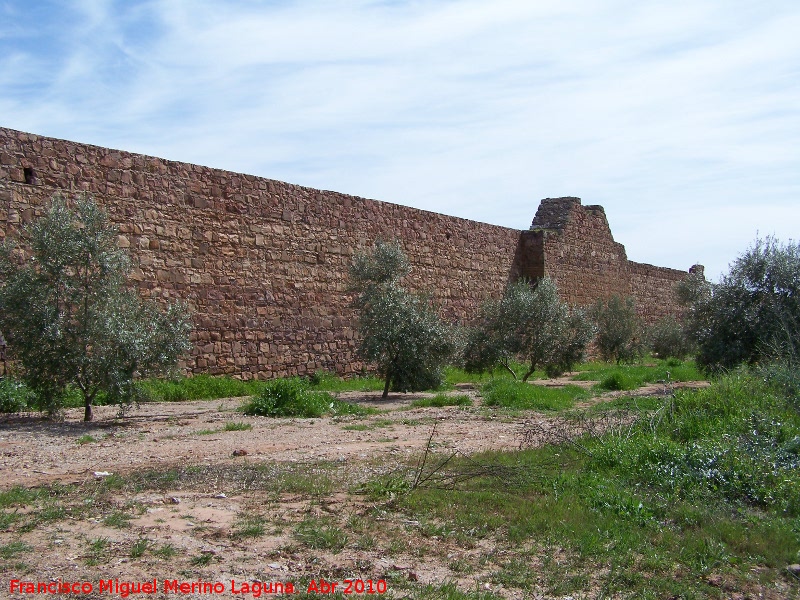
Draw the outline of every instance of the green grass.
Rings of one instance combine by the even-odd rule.
[[[431,398],[422,398],[415,400],[411,403],[411,407],[423,407],[468,406],[472,406],[472,400],[466,395],[450,395],[441,393]]]
[[[121,529],[130,527],[131,516],[125,513],[119,511],[115,511],[109,515],[104,519],[104,524],[110,527],[119,528]]]
[[[212,562],[214,557],[212,553],[208,552],[204,552],[191,558],[190,563],[194,566],[198,567],[207,566]]]
[[[384,381],[374,376],[365,376],[349,378],[342,378],[330,373],[320,371],[308,378],[309,388],[315,391],[335,392],[358,391],[381,391],[384,386]]]
[[[40,403],[36,394],[23,383],[11,377],[3,377],[0,381],[0,413],[8,413],[43,410],[45,403]],[[83,400],[78,388],[69,385],[65,391],[62,405],[67,408],[83,407]],[[100,393],[96,398],[94,404],[98,406],[106,403],[106,397],[104,393]]]
[[[33,504],[38,500],[47,497],[47,491],[43,488],[27,488],[17,485],[5,491],[0,491],[0,508],[23,507]]]
[[[486,372],[481,374],[469,373],[458,367],[452,366],[447,366],[444,371],[445,373],[445,387],[451,388],[459,384],[484,384],[493,379],[500,378],[515,379],[507,369],[500,367],[496,368],[493,372]],[[519,379],[526,373],[528,369],[527,365],[514,361],[509,365]],[[544,371],[538,370],[531,375],[531,379],[540,379],[546,377]]]
[[[334,553],[338,553],[342,551],[348,542],[348,535],[331,521],[327,519],[308,518],[296,526],[293,533],[294,538],[306,546],[312,549],[318,549],[329,550]]]
[[[264,384],[255,380],[244,381],[225,376],[196,375],[192,377],[185,377],[167,380],[163,379],[149,379],[139,382],[139,386],[149,400],[160,402],[176,402],[192,400],[218,399],[222,398],[250,396],[259,393]]]
[[[132,544],[130,552],[130,558],[138,558],[142,557],[147,550],[151,547],[152,543],[151,541],[145,538],[140,538]]]
[[[154,555],[165,560],[169,560],[175,557],[178,552],[176,548],[171,544],[168,543],[163,545],[157,549],[152,551]]]
[[[7,560],[14,558],[18,554],[31,552],[33,548],[25,542],[19,541],[14,541],[0,547],[0,558]]]
[[[523,410],[529,409],[534,410],[556,411],[571,408],[577,400],[589,398],[591,394],[579,386],[569,385],[562,388],[553,388],[502,378],[497,378],[490,381],[481,388],[481,393],[484,399],[484,405]]]
[[[96,538],[88,541],[88,547],[87,554],[85,557],[85,562],[87,566],[94,566],[106,563],[106,561],[110,543],[107,538]]]
[[[394,421],[387,419],[373,419],[375,420],[370,420],[364,423],[359,423],[343,426],[342,429],[352,431],[362,431],[390,427],[396,424]]]
[[[367,431],[371,427],[362,423],[358,423],[356,424],[346,425],[342,427],[343,430],[352,431]]]
[[[445,451],[431,455],[422,470],[437,476],[413,486],[417,458],[384,463],[218,464],[141,471],[73,486],[17,487],[0,492],[0,506],[8,529],[0,557],[9,560],[32,551],[33,541],[25,537],[31,526],[61,519],[85,519],[99,514],[106,524],[124,527],[134,510],[123,500],[145,491],[234,490],[248,498],[248,509],[234,521],[228,542],[239,548],[266,534],[272,524],[259,513],[287,499],[307,502],[299,524],[290,519],[278,523],[294,540],[285,552],[298,555],[331,581],[341,574],[314,555],[362,550],[403,563],[420,560],[446,567],[453,578],[475,580],[474,587],[448,583],[429,586],[410,581],[406,570],[389,571],[384,575],[396,596],[419,598],[494,598],[484,584],[507,597],[725,598],[769,591],[777,597],[794,597],[800,588],[784,567],[800,561],[800,415],[794,397],[788,399],[760,378],[736,372],[699,391],[680,390],[672,397],[618,398],[587,408],[584,417],[604,419],[609,411],[631,416],[622,430],[582,438],[576,443],[509,452],[487,452],[467,457]],[[212,553],[189,554],[169,544],[161,546],[135,537],[125,546],[100,539],[89,541],[78,559],[93,565],[112,564],[117,557],[168,559],[177,574],[218,563]],[[566,410],[588,392],[523,384],[499,376],[483,387],[513,409]],[[390,422],[376,417],[354,424],[374,429]],[[337,493],[346,490],[360,495],[351,505]]]
[[[760,379],[736,373],[701,391],[679,391],[674,398],[616,401],[615,410],[630,410],[642,419],[622,436],[611,433],[581,440],[580,446],[549,446],[518,452],[498,452],[451,460],[446,467],[449,474],[475,473],[475,465],[490,465],[452,490],[422,487],[393,499],[406,519],[432,523],[439,538],[464,547],[495,535],[504,542],[502,554],[488,554],[483,565],[491,568],[491,582],[556,597],[589,594],[605,597],[644,597],[729,598],[729,590],[749,590],[753,585],[798,587],[797,582],[785,576],[784,567],[800,559],[800,416],[789,400],[776,395]],[[724,576],[731,589],[712,583],[711,575]],[[377,479],[370,487],[377,493],[382,487]]]
[[[234,525],[231,535],[235,539],[259,537],[265,534],[266,531],[265,526],[266,520],[259,515],[245,514],[240,516]]]
[[[222,428],[216,429],[203,429],[196,432],[197,435],[210,435],[223,432],[238,431],[246,431],[252,429],[252,424],[243,422],[226,422]]]
[[[444,370],[445,387],[451,388],[459,384],[471,383],[472,384],[482,383],[491,379],[492,375],[489,373],[478,374],[468,373],[462,369],[454,366],[447,366]]]
[[[305,380],[298,378],[278,379],[267,382],[258,396],[252,398],[240,408],[247,415],[274,417],[287,417],[318,418],[327,414],[334,415],[363,415],[375,413],[376,410],[341,401],[333,397],[327,392],[313,391],[309,389],[309,383]]]
[[[655,383],[667,380],[668,375],[671,382],[702,381],[708,378],[699,370],[693,360],[681,361],[673,359],[665,360],[649,359],[647,364],[625,365],[612,365],[605,363],[584,363],[575,369],[581,372],[572,379],[576,381],[600,381],[599,388],[609,390],[626,390],[635,389],[649,383]]]
[[[243,422],[226,422],[222,430],[227,432],[231,431],[243,431],[252,430],[252,424]]]
[[[76,440],[77,444],[82,445],[90,443],[94,443],[98,441],[98,440],[91,435],[87,434],[81,436]]]

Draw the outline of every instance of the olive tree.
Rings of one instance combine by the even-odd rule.
[[[668,315],[651,325],[646,332],[646,339],[650,350],[662,359],[671,358],[684,359],[693,352],[693,344],[682,323],[672,315]]]
[[[687,317],[690,332],[698,345],[698,364],[710,371],[729,369],[743,363],[754,364],[775,358],[786,359],[796,363],[800,349],[800,243],[782,243],[771,237],[756,240],[750,248],[733,262],[728,273],[716,285],[698,276],[690,276],[679,285],[679,298],[688,306]]]
[[[600,299],[591,307],[590,315],[597,327],[597,335],[595,343],[602,359],[606,361],[615,361],[619,363],[632,360],[638,357],[642,353],[641,326],[635,308],[634,300],[630,297],[623,299],[617,294],[605,300]]]
[[[79,198],[72,210],[64,199],[55,197],[45,215],[23,230],[21,248],[8,243],[0,247],[0,329],[7,339],[9,351],[21,368],[21,378],[37,396],[40,407],[55,415],[62,409],[65,392],[70,385],[80,392],[84,405],[84,420],[92,421],[92,404],[102,392],[109,402],[130,402],[135,396],[134,378],[160,373],[175,365],[180,355],[188,349],[189,318],[184,306],[175,303],[163,311],[152,302],[142,300],[136,292],[125,286],[130,264],[127,255],[117,247],[117,233],[104,212],[89,198]]]
[[[408,260],[398,242],[377,241],[372,251],[356,255],[350,269],[351,290],[357,294],[354,304],[359,313],[360,355],[365,361],[375,364],[379,375],[385,379],[383,398],[387,397],[389,391],[417,391],[437,387],[443,380],[442,367],[454,351],[456,338],[451,328],[442,321],[428,296],[408,292],[400,284],[400,280],[411,271]]]
[[[559,298],[555,283],[547,277],[532,284],[526,280],[520,280],[508,286],[500,300],[487,302],[482,308],[477,325],[470,331],[464,351],[465,369],[470,372],[480,372],[501,366],[517,378],[510,366],[511,359],[523,359],[530,366],[522,378],[525,382],[537,368],[542,367],[551,375],[556,375],[568,370],[583,357],[586,348],[594,334],[594,327],[581,309],[571,308]]]

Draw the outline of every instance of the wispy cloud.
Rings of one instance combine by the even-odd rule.
[[[789,238],[800,219],[800,35],[800,7],[794,2],[747,3],[712,0],[673,3],[517,1],[258,1],[218,2],[194,0],[43,2],[4,1],[0,11],[0,110],[2,125],[356,194],[519,228],[529,225],[540,197],[574,194],[605,206],[613,231],[632,259],[684,268],[700,259],[716,274],[760,231]]]

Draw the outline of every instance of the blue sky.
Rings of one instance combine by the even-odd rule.
[[[800,2],[705,0],[659,2],[599,0],[320,1],[88,0],[63,1],[0,0],[0,126],[262,176],[401,204],[520,229],[529,227],[540,198],[571,195],[604,206],[616,240],[626,245],[629,259],[682,269],[701,261],[713,279],[760,234],[797,240],[800,221]]]

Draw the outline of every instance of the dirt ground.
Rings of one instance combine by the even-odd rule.
[[[122,474],[147,467],[165,467],[178,464],[212,464],[232,462],[234,451],[243,451],[247,461],[302,461],[329,460],[348,461],[411,454],[422,449],[427,442],[434,422],[439,446],[471,454],[479,451],[517,448],[523,428],[533,420],[546,425],[548,416],[531,412],[523,419],[507,419],[479,410],[480,397],[470,386],[464,386],[452,393],[469,395],[475,403],[474,407],[410,408],[413,400],[434,394],[391,394],[384,401],[378,392],[348,392],[337,395],[340,399],[385,411],[367,418],[349,417],[310,419],[248,417],[236,411],[243,399],[142,404],[118,419],[118,407],[94,407],[94,422],[83,423],[83,409],[68,409],[64,423],[53,423],[34,415],[6,416],[0,420],[0,472],[2,488],[17,485],[31,486],[48,482],[75,483],[94,476],[95,472]],[[631,392],[609,392],[577,406],[582,407],[623,395],[645,396],[663,393],[662,385],[650,385]],[[576,382],[565,379],[537,380],[537,385],[560,386],[568,383],[589,387],[596,382]],[[253,429],[241,431],[221,431],[228,422],[248,423]],[[373,422],[379,425],[362,431],[349,429],[348,425]],[[691,382],[674,387],[699,387],[706,382]],[[79,438],[90,435],[96,441],[80,444]]]
[[[51,520],[22,535],[0,532],[0,546],[7,549],[20,542],[27,549],[0,563],[0,597],[28,598],[32,595],[11,593],[10,580],[93,582],[93,591],[84,598],[124,597],[117,591],[98,593],[101,579],[140,582],[156,580],[158,593],[131,597],[164,598],[257,597],[253,591],[242,592],[242,583],[294,581],[327,573],[328,577],[385,579],[398,589],[398,582],[440,583],[453,580],[466,589],[481,588],[512,599],[522,595],[484,582],[492,564],[479,567],[481,556],[496,552],[478,545],[467,549],[422,533],[426,525],[387,518],[385,528],[359,531],[361,516],[376,508],[362,497],[337,489],[323,498],[294,493],[268,497],[210,481],[186,487],[125,494],[85,513]],[[378,393],[342,393],[340,399],[382,409],[378,414],[362,417],[306,419],[274,419],[244,416],[237,411],[242,399],[146,404],[117,419],[116,407],[97,407],[94,423],[82,423],[82,410],[68,410],[64,423],[52,423],[32,415],[0,419],[0,490],[56,483],[90,486],[103,477],[192,465],[220,470],[267,463],[286,466],[334,463],[357,479],[373,465],[401,464],[427,447],[435,423],[437,451],[471,454],[481,451],[518,448],[524,428],[536,422],[545,430],[553,417],[528,411],[520,418],[482,408],[476,391],[467,386],[454,392],[471,396],[474,407],[410,408],[411,401],[426,394],[392,394],[384,401]],[[297,524],[309,520],[330,527],[332,523],[373,542],[349,544],[343,553],[328,549],[307,550],[297,544]],[[203,581],[224,583],[224,593],[164,592],[164,581]],[[265,534],[255,537],[236,536],[246,515],[256,515],[267,524]],[[225,423],[249,423],[250,430],[225,431]],[[662,393],[660,385],[635,391],[641,396]],[[125,522],[114,524],[114,513],[126,513]],[[475,563],[467,574],[452,566]],[[589,402],[599,402],[620,394],[612,393]],[[136,543],[144,544],[147,549],[138,555]],[[560,385],[565,382],[549,380],[539,384]]]

